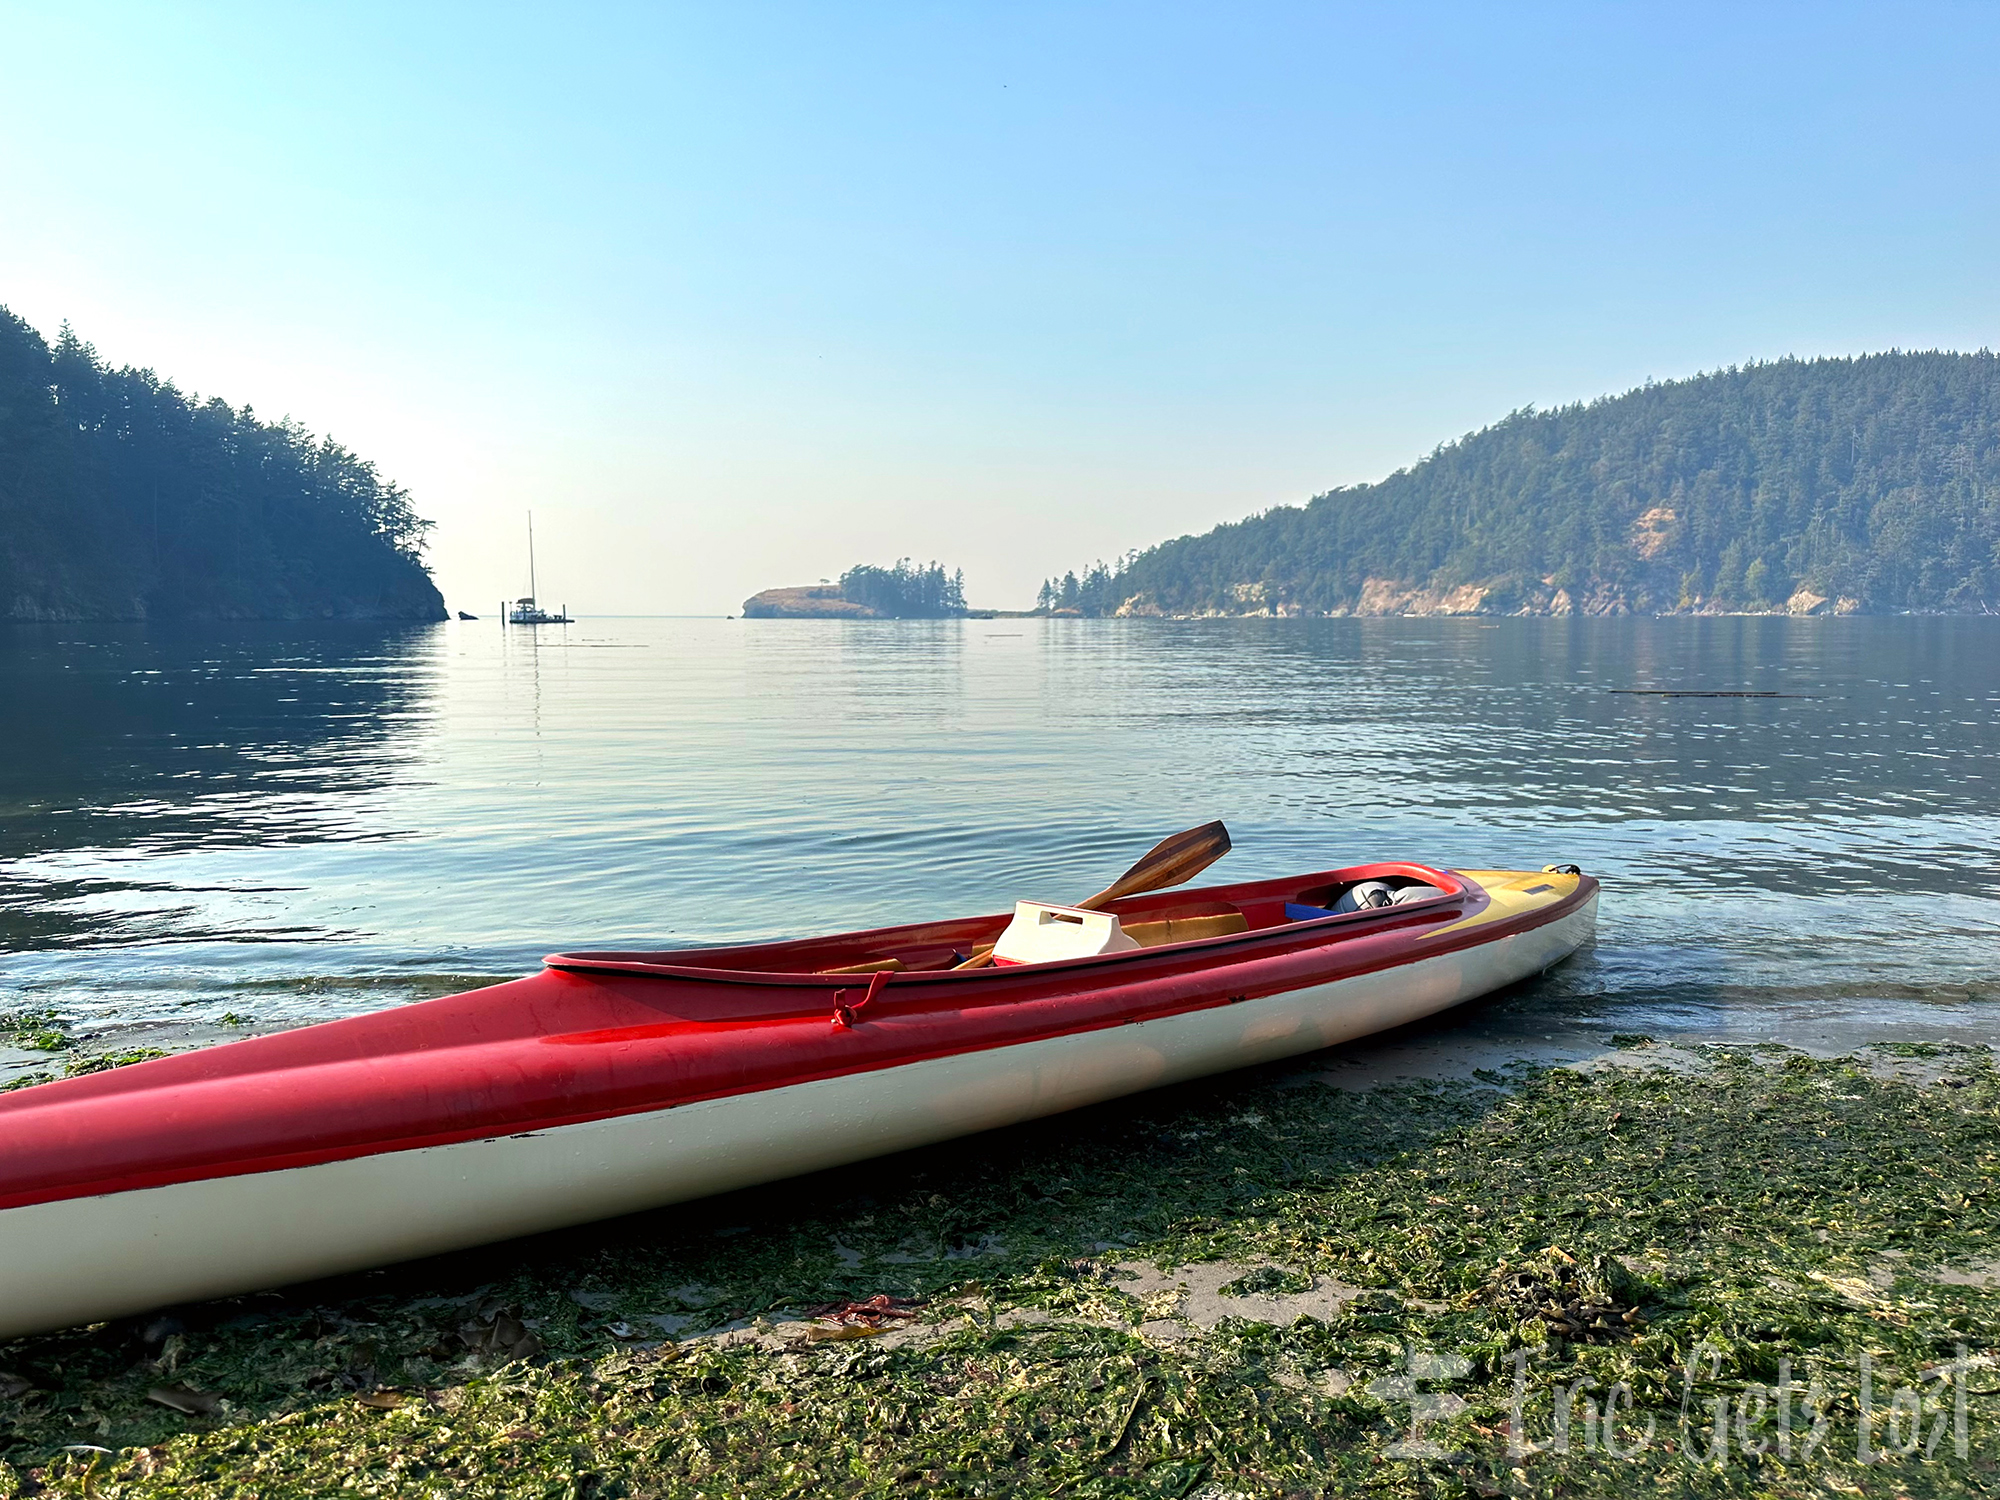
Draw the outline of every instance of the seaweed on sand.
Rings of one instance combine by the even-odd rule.
[[[130,1048],[71,1058],[56,1070],[37,1070],[0,1081],[0,1093],[30,1087],[62,1079],[82,1076],[168,1055],[165,1051],[153,1048]]]
[[[0,1016],[0,1043],[31,1050],[60,1051],[71,1045],[72,1039],[58,1012],[51,1007],[37,1007]]]
[[[1518,1070],[1500,1084],[1426,1083],[1351,1095],[1273,1072],[1237,1076],[710,1202],[288,1292],[0,1346],[0,1493],[123,1496],[649,1496],[943,1493],[977,1495],[1967,1494],[1996,1488],[2000,1222],[2000,1076],[1984,1050],[1937,1053],[1914,1081],[1862,1059],[1704,1048],[1696,1071],[1647,1068],[1643,1049],[1598,1073]],[[1201,1318],[1147,1267],[1216,1264],[1223,1292]],[[1280,1307],[1315,1286],[1317,1314],[1264,1322],[1231,1309]]]

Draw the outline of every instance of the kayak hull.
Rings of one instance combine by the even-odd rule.
[[[207,1170],[182,1180],[41,1198],[0,1208],[0,1338],[336,1274],[659,1207],[966,1135],[1248,1065],[1275,1061],[1414,1022],[1547,969],[1589,939],[1595,922],[1596,884],[1586,879],[1537,911],[1450,913],[1461,927],[1489,920],[1480,941],[1416,950],[1403,961],[1301,986],[1125,1021],[730,1092],[428,1144],[407,1144],[258,1169]]]

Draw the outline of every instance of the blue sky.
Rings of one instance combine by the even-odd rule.
[[[753,591],[907,553],[964,567],[974,602],[1023,607],[1044,574],[1390,471],[1520,405],[1560,403],[1754,358],[1994,343],[2000,316],[2000,134],[1994,104],[2000,6],[1612,5],[117,6],[0,4],[0,301],[51,335],[66,317],[107,356],[335,435],[406,485],[437,524],[432,553],[450,604],[476,610],[524,586],[520,513],[534,506],[545,595],[587,612],[727,612]]]

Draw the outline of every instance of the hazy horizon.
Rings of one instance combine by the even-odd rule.
[[[1553,406],[1754,360],[1995,344],[1995,153],[1984,77],[2000,18],[1990,7],[1413,8],[1041,6],[966,13],[918,6],[518,9],[15,7],[0,65],[0,301],[52,337],[65,319],[105,357],[336,437],[413,492],[448,605],[481,613],[527,585],[523,512],[533,507],[542,593],[584,615],[733,614],[749,594],[907,555],[963,568],[974,605],[1025,609],[1046,575],[1392,471],[1525,405]]]

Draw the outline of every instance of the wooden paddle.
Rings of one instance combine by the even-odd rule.
[[[1076,905],[1078,909],[1097,910],[1124,896],[1168,888],[1185,883],[1231,850],[1231,843],[1225,825],[1218,820],[1178,833],[1161,841],[1108,887]],[[989,945],[955,967],[960,970],[984,967],[993,961],[993,948]]]

